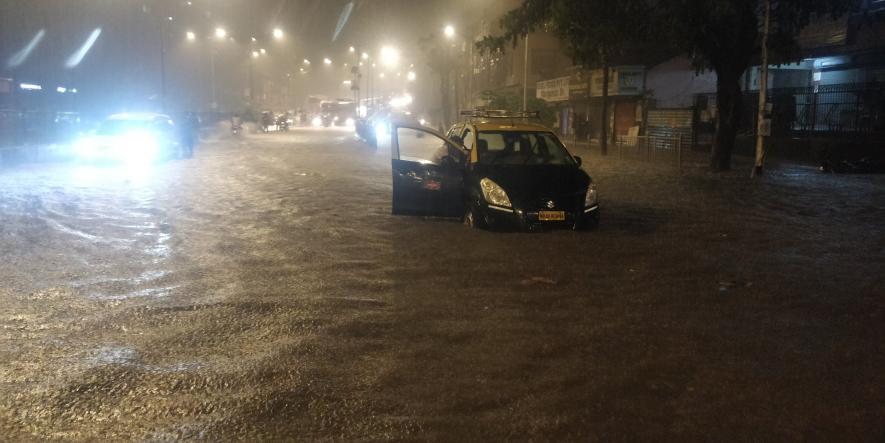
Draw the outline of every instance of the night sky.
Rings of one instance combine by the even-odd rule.
[[[158,107],[161,86],[160,53],[162,29],[167,37],[167,94],[171,109],[201,109],[211,102],[210,50],[215,50],[216,88],[220,103],[234,103],[244,96],[249,83],[250,37],[257,37],[256,48],[266,48],[268,55],[256,61],[253,74],[258,80],[271,79],[282,82],[286,73],[296,74],[304,57],[312,61],[312,72],[297,79],[301,83],[291,88],[301,94],[349,95],[340,82],[349,77],[342,63],[354,59],[346,52],[350,45],[375,53],[384,44],[396,45],[402,51],[404,60],[421,68],[416,41],[439,27],[464,15],[467,0],[364,0],[352,2],[352,12],[345,22],[342,17],[350,0],[193,0],[190,7],[185,0],[130,1],[124,0],[0,0],[0,76],[43,85],[48,89],[63,86],[80,90],[75,106],[80,110],[130,110]],[[69,68],[65,63],[84,43],[92,32],[100,28],[102,33],[78,66]],[[45,30],[44,38],[21,64],[13,66],[10,62],[41,30]],[[215,26],[224,26],[235,41],[220,43],[210,38]],[[270,34],[275,25],[287,31],[284,42],[274,41]],[[323,57],[330,57],[336,64],[321,71]],[[188,42],[184,36],[189,29],[197,34],[197,42]],[[344,23],[336,39],[335,32],[339,22]]]

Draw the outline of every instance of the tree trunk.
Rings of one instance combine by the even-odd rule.
[[[717,125],[713,144],[711,160],[711,167],[714,172],[725,171],[729,170],[731,166],[731,157],[735,144],[737,131],[740,121],[742,106],[742,93],[739,82],[741,72],[735,69],[717,71]]]
[[[602,155],[607,155],[608,134],[609,130],[608,105],[609,68],[608,65],[603,65],[603,81],[602,102],[600,136],[600,149]]]

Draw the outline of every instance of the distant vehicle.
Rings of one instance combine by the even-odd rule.
[[[241,133],[243,129],[242,125],[242,121],[241,117],[237,116],[232,116],[231,118],[230,127],[232,135],[237,136]]]
[[[279,114],[276,118],[276,131],[288,131],[290,127],[290,116],[284,112],[283,114]]]
[[[76,141],[74,145],[74,151],[78,158],[85,161],[106,161],[145,164],[169,158],[181,158],[183,154],[181,145],[176,128],[171,118],[167,115],[151,113],[124,113],[110,116],[102,122],[96,130]]]
[[[276,124],[277,120],[272,111],[263,111],[259,118],[259,122],[261,130],[265,133],[278,130]]]
[[[326,127],[335,126],[350,126],[354,125],[356,117],[356,108],[354,103],[349,101],[326,101],[321,104],[321,112],[320,117],[322,122],[322,126]]]
[[[453,126],[446,136],[419,124],[395,122],[391,124],[391,143],[393,186],[392,205],[394,214],[455,217],[460,217],[465,225],[477,228],[498,228],[524,230],[551,227],[578,229],[597,226],[599,218],[598,194],[590,176],[581,168],[582,158],[571,155],[552,130],[541,125],[525,122],[526,113],[482,112],[467,114],[468,119]]]

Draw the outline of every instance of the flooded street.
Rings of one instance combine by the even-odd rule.
[[[765,440],[851,440],[885,436],[885,177],[817,174],[812,168],[778,167],[757,184],[748,181],[744,170],[715,177],[696,169],[685,173],[578,152],[600,188],[602,225],[590,232],[494,233],[467,229],[456,220],[390,216],[391,175],[388,152],[371,150],[346,131],[305,130],[204,142],[193,159],[134,169],[68,164],[39,164],[0,169],[0,440],[219,440],[294,439],[597,440],[614,434],[642,439],[700,439],[713,434]]]

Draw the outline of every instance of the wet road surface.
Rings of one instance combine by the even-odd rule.
[[[193,159],[134,169],[64,164],[25,165],[0,171],[0,440],[343,439],[703,439],[709,438],[874,440],[885,435],[885,228],[885,180],[880,176],[821,176],[806,168],[784,166],[753,185],[739,172],[714,177],[696,170],[681,176],[666,168],[584,156],[602,195],[603,221],[598,231],[508,234],[471,231],[455,221],[391,216],[389,159],[340,131],[302,130],[206,142]]]

